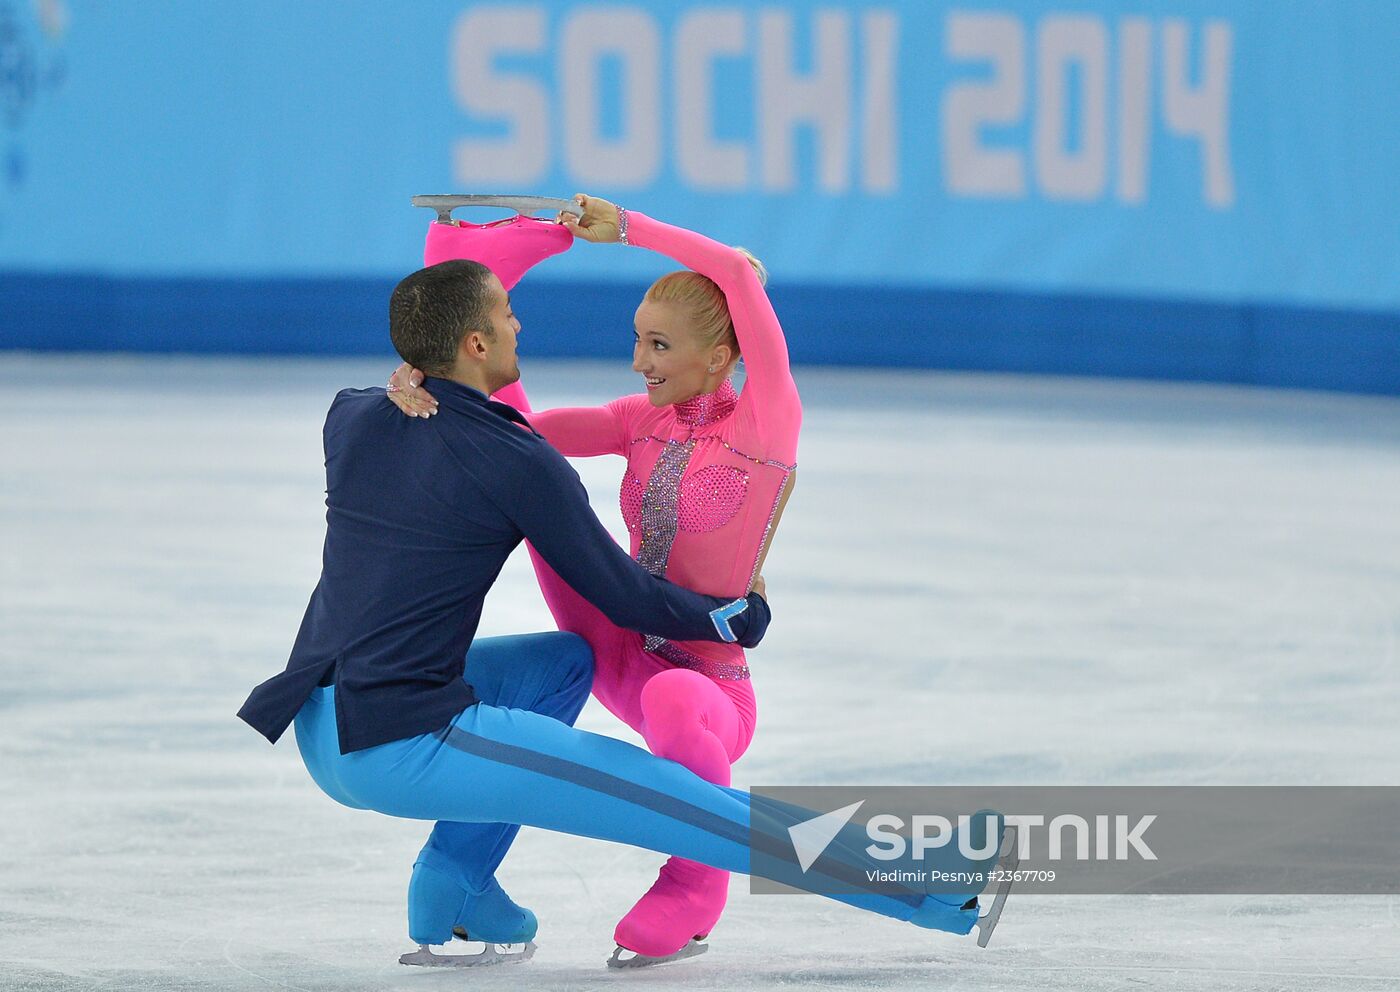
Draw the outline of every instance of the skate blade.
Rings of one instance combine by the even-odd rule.
[[[576,201],[542,196],[526,195],[461,194],[457,195],[414,195],[411,200],[413,206],[433,209],[438,213],[437,223],[455,224],[451,214],[453,209],[464,206],[480,206],[503,207],[515,210],[518,214],[531,215],[546,210],[556,214],[564,210],[581,218],[583,210]]]
[[[520,963],[531,959],[538,947],[532,942],[526,942],[520,951],[503,953],[497,950],[497,945],[487,943],[481,953],[471,954],[449,954],[441,955],[433,953],[427,945],[419,945],[419,950],[403,954],[398,960],[401,965],[424,967],[457,968],[476,967]]]
[[[673,954],[662,956],[652,956],[635,953],[633,957],[623,959],[621,955],[629,950],[621,946],[617,946],[612,956],[607,962],[607,966],[612,969],[634,969],[652,967],[663,964],[679,961],[705,953],[709,948],[708,944],[700,943],[698,939],[692,939],[689,943]]]
[[[500,945],[516,945],[532,943],[533,936],[527,939],[523,939],[491,940],[469,934],[465,928],[459,925],[454,927],[452,933],[454,940]]]
[[[979,917],[975,925],[978,931],[977,945],[986,948],[999,921],[1008,895],[1013,883],[1012,877],[1005,877],[999,884],[991,906],[987,913]],[[1017,839],[1017,826],[1008,826],[1003,845],[1003,853],[997,865],[998,869],[1005,872],[1014,872],[1020,863]]]

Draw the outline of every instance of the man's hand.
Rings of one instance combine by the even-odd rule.
[[[761,641],[771,622],[771,609],[764,594],[765,586],[761,578],[755,581],[754,587],[746,597],[748,608],[742,616],[744,623],[744,633],[738,637],[738,643],[745,648],[754,648]]]
[[[738,643],[745,648],[754,648],[761,640],[771,622],[771,609],[766,597],[766,584],[762,575],[757,575],[746,598],[750,607],[745,613],[746,625],[745,634],[738,639]]]
[[[576,219],[572,213],[561,213],[559,219],[576,237],[595,243],[611,243],[620,241],[618,207],[610,201],[580,193],[575,195],[574,199],[583,209],[583,216]]]
[[[428,417],[438,412],[438,402],[421,385],[424,377],[422,373],[403,362],[395,371],[388,382],[387,393],[390,400],[405,414],[412,417]]]

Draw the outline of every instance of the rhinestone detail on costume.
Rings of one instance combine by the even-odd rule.
[[[793,469],[786,472],[776,494],[765,525],[761,542],[759,554],[756,558],[749,579],[750,589],[758,575],[758,571],[771,537],[775,519],[785,491]]]
[[[718,529],[728,523],[740,510],[748,494],[749,472],[730,466],[708,466],[683,479],[681,483],[676,515],[677,531],[689,533],[704,533]],[[638,534],[642,527],[642,511],[644,503],[644,487],[636,475],[629,471],[624,473],[619,494],[619,503],[624,523],[630,533]]]
[[[754,464],[775,467],[790,472],[795,470],[796,465],[791,465],[772,459],[766,459],[750,455],[735,448],[722,438],[712,435],[707,435],[693,440],[700,441],[716,441],[733,454]],[[669,439],[653,435],[644,435],[632,439],[630,444],[634,445],[650,441],[663,444],[672,444],[679,443]]]
[[[748,665],[715,661],[698,656],[665,639],[648,637],[646,647],[647,651],[677,666],[696,671],[712,679],[735,680],[742,680],[751,678]]]
[[[620,507],[624,522],[629,532],[636,533],[640,530],[644,488],[639,478],[631,470],[624,472],[619,495]]]
[[[679,423],[692,428],[705,426],[726,418],[737,405],[738,397],[730,379],[726,378],[714,392],[698,395],[688,400],[673,405]]]
[[[640,516],[641,544],[636,560],[652,574],[659,577],[664,575],[677,531],[678,507],[682,478],[696,443],[693,439],[683,443],[669,443],[664,446],[653,468],[642,500]]]
[[[701,533],[715,530],[725,525],[740,510],[748,491],[749,474],[732,466],[707,466],[683,480],[679,502],[677,523],[680,530],[689,533]]]

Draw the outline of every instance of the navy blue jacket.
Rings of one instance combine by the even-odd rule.
[[[428,379],[428,387],[440,404],[439,414],[427,420],[402,415],[381,389],[341,391],[331,406],[324,429],[328,510],[322,574],[308,607],[285,671],[254,689],[238,715],[270,740],[279,738],[316,685],[334,683],[341,753],[439,730],[476,699],[463,677],[466,652],[477,630],[485,596],[510,553],[527,537],[555,571],[618,626],[680,640],[738,641],[748,647],[758,642],[771,619],[766,605],[756,594],[735,602],[698,594],[652,576],[619,547],[593,514],[576,471],[511,407],[492,401],[475,389],[448,380]]]

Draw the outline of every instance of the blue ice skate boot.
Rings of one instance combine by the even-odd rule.
[[[1016,828],[1007,826],[1002,815],[990,810],[980,810],[969,819],[964,839],[956,830],[949,843],[930,852],[923,867],[930,872],[926,897],[909,920],[917,926],[965,935],[977,927],[979,946],[986,946],[999,919],[1011,884],[1011,874],[1019,863]],[[981,916],[978,896],[993,882],[993,870],[998,874],[996,895],[989,911]]]
[[[447,943],[454,937],[496,944],[524,944],[532,941],[539,929],[534,912],[515,904],[492,877],[479,892],[471,891],[441,870],[420,860],[415,864],[409,888],[408,909],[410,938],[421,945]]]

